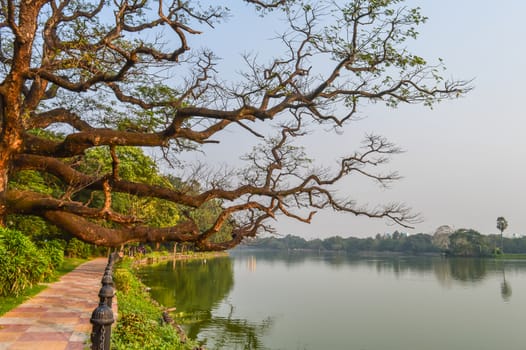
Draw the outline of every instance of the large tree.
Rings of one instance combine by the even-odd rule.
[[[383,102],[392,107],[400,103],[422,103],[428,105],[440,100],[459,96],[468,89],[464,82],[442,80],[442,63],[430,64],[407,50],[407,40],[417,36],[416,27],[426,19],[417,10],[405,7],[400,0],[354,0],[347,3],[314,1],[312,5],[292,0],[247,0],[227,3],[235,8],[231,10],[215,1],[79,0],[1,0],[0,14],[0,225],[6,225],[6,216],[12,214],[37,216],[87,242],[110,246],[135,241],[163,241],[192,242],[202,250],[224,249],[238,244],[243,238],[269,228],[268,221],[282,215],[308,223],[316,211],[324,208],[377,218],[386,218],[407,226],[414,217],[403,204],[367,208],[347,199],[341,200],[333,192],[333,185],[349,174],[359,174],[384,184],[396,179],[396,174],[382,174],[375,169],[399,149],[379,136],[368,136],[361,149],[340,160],[332,170],[312,168],[297,140],[311,127],[343,129],[366,101]],[[119,148],[125,146],[156,148],[170,165],[182,151],[199,151],[199,145],[217,142],[233,125],[263,142],[244,157],[247,167],[219,177],[202,170],[197,186],[165,186],[126,179],[121,176]],[[197,35],[204,38],[224,20],[236,21],[236,8],[251,6],[259,16],[274,16],[284,18],[289,28],[276,40],[276,52],[283,53],[263,62],[247,54],[243,81],[231,81],[219,71],[216,57],[210,49],[193,49],[192,42]],[[181,208],[181,217],[170,227],[151,227],[133,215],[116,210],[111,199],[117,193],[172,202]],[[50,194],[9,186],[9,178],[22,171],[36,171],[61,183],[61,190]],[[85,153],[95,148],[105,148],[112,165],[107,172],[87,172],[81,164]],[[212,202],[221,204],[223,209],[207,227],[199,227],[189,211]],[[227,224],[233,227],[232,240],[217,243],[211,238]],[[99,192],[105,199],[98,202],[83,200],[82,191]],[[267,123],[279,128],[275,137],[265,138]],[[64,137],[48,138],[42,130],[60,131]],[[234,36],[224,41],[235,42]]]

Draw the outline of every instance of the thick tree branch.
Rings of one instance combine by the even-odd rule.
[[[257,9],[259,15],[281,16],[290,29],[277,38],[284,52],[262,63],[256,54],[243,56],[248,69],[234,82],[222,76],[214,51],[191,49],[192,36],[204,35],[230,13],[223,5],[204,7],[197,2],[172,0],[152,1],[17,1],[4,0],[0,9],[1,20],[0,65],[4,76],[0,88],[0,224],[4,224],[6,212],[39,216],[85,241],[110,246],[137,241],[144,242],[170,240],[195,243],[203,251],[231,248],[243,239],[271,229],[268,223],[282,215],[308,224],[317,211],[326,209],[374,218],[384,218],[406,227],[417,219],[402,203],[368,207],[338,197],[334,189],[346,176],[357,175],[384,186],[400,178],[396,172],[381,172],[391,156],[401,151],[381,137],[368,136],[361,148],[344,156],[331,169],[316,169],[301,144],[309,129],[321,125],[343,130],[365,101],[382,102],[394,107],[401,103],[422,103],[428,106],[443,99],[456,98],[470,90],[469,82],[442,80],[442,63],[432,64],[409,52],[406,39],[417,37],[416,27],[426,19],[418,11],[401,6],[399,1],[351,1],[344,4],[330,1],[309,5],[291,0],[243,0]],[[197,150],[201,144],[217,143],[232,124],[265,141],[244,157],[248,167],[216,176],[201,168],[196,178],[185,181],[175,176],[159,174],[155,163],[135,147],[153,147],[177,159],[181,150]],[[17,189],[17,182],[34,176],[47,185],[55,197]],[[145,225],[136,214],[139,207],[147,211],[166,210],[165,220]],[[223,237],[224,242],[213,241],[225,229],[233,232]],[[268,125],[279,128],[275,137],[268,137]],[[36,171],[28,177],[18,176],[24,170]],[[215,211],[200,216],[211,205]],[[63,134],[50,136],[58,128]],[[23,183],[21,188],[37,188]]]

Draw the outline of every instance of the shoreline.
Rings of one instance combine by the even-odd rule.
[[[178,253],[174,255],[173,253],[166,252],[166,254],[156,254],[151,256],[147,255],[139,258],[135,257],[131,257],[133,260],[133,265],[148,265],[160,263],[164,261],[179,260],[199,260],[216,258],[221,257],[225,257],[229,256],[228,251],[221,251],[219,252],[199,252],[190,254],[186,254]]]

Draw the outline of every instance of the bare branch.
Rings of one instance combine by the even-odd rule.
[[[1,1],[0,76],[0,225],[8,213],[36,215],[88,242],[110,246],[137,241],[143,242],[169,240],[194,243],[202,250],[226,249],[262,231],[273,231],[270,223],[281,215],[309,224],[316,212],[326,209],[374,218],[384,218],[408,228],[417,218],[403,203],[369,207],[357,203],[350,193],[342,200],[334,189],[345,178],[356,175],[385,187],[401,177],[394,171],[385,171],[385,165],[400,149],[380,136],[368,135],[359,150],[349,152],[331,167],[316,167],[303,143],[311,128],[323,127],[336,132],[344,130],[366,102],[381,102],[395,108],[400,103],[432,105],[440,100],[461,97],[472,88],[469,81],[444,81],[442,61],[434,64],[409,51],[407,39],[417,37],[416,27],[426,20],[417,9],[406,8],[397,1],[324,1],[311,5],[291,0],[244,0],[262,14],[280,17],[289,28],[275,39],[281,53],[262,61],[257,53],[243,55],[245,65],[238,79],[222,76],[220,61],[211,49],[192,49],[192,37],[204,36],[232,12],[222,5],[202,6],[197,2],[172,0],[152,1]],[[219,143],[232,125],[241,126],[241,131],[263,141],[243,158],[247,166],[211,171],[212,167],[188,166],[184,169],[197,175],[186,178],[160,173],[152,160],[133,147],[151,147],[157,156],[183,165],[181,151],[201,151],[200,145]],[[134,209],[131,215],[116,211],[122,198],[168,212],[165,222],[146,225]],[[27,169],[47,181],[54,196],[16,189],[16,184],[7,184]],[[151,170],[155,179],[134,177],[143,170]],[[230,230],[221,243],[213,240],[223,231]],[[199,214],[213,207],[206,219],[199,221]],[[125,151],[145,158],[127,158]],[[270,125],[278,131],[270,138]]]

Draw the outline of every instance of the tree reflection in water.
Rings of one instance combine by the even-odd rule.
[[[230,348],[237,345],[244,349],[264,349],[264,345],[261,340],[261,336],[265,334],[272,326],[273,322],[271,318],[268,318],[259,323],[254,323],[244,319],[237,319],[233,317],[234,306],[230,305],[231,310],[228,317],[212,317],[202,320],[196,326],[194,330],[198,333],[202,332],[200,338],[207,344],[207,348],[212,349],[221,349]]]
[[[239,316],[241,310],[236,310],[235,300],[232,304],[227,299],[234,286],[234,259],[253,272],[256,267],[265,266],[288,269],[308,263],[322,264],[332,270],[341,270],[345,272],[350,267],[387,276],[393,275],[397,278],[432,275],[438,280],[440,285],[447,288],[452,288],[456,285],[479,285],[484,280],[502,274],[502,279],[497,282],[500,286],[500,293],[504,302],[508,302],[512,294],[511,286],[505,275],[504,262],[492,259],[460,258],[447,258],[435,256],[407,257],[400,256],[354,257],[341,254],[311,254],[304,252],[286,252],[236,251],[231,253],[231,257],[213,259],[206,261],[176,261],[154,266],[147,266],[142,269],[143,280],[151,289],[152,296],[166,307],[177,307],[174,317],[185,329],[189,337],[203,341],[208,349],[265,349],[264,340],[274,332],[278,319],[267,318],[247,320]],[[507,272],[526,271],[526,263],[520,264],[507,264]]]
[[[246,346],[250,349],[262,349],[262,343],[260,339],[272,325],[273,321],[269,318],[258,323],[254,323],[247,320],[233,318],[234,306],[230,305],[230,310],[226,317],[215,315],[214,311],[218,306],[229,294],[234,284],[233,267],[232,260],[228,257],[205,260],[182,260],[144,267],[139,273],[144,283],[151,288],[151,296],[165,307],[177,307],[173,315],[177,323],[182,325],[190,338],[203,340],[209,349],[218,348],[235,344]]]
[[[490,259],[476,258],[449,258],[434,256],[388,256],[360,257],[342,254],[323,254],[301,251],[253,251],[248,254],[256,254],[258,260],[264,261],[268,260],[273,262],[280,261],[285,262],[286,266],[304,263],[306,260],[313,259],[321,260],[333,268],[337,268],[347,265],[365,265],[374,268],[378,274],[393,274],[398,277],[408,273],[420,273],[425,274],[432,271],[440,284],[449,289],[456,283],[463,283],[476,284],[480,283],[488,276],[488,272],[502,271],[503,280],[500,285],[500,290],[503,301],[508,302],[512,295],[512,288],[505,275],[503,262]],[[241,250],[236,253],[242,258],[246,254]],[[516,266],[515,268],[524,268]]]
[[[502,272],[502,276],[503,280],[500,286],[501,296],[503,300],[503,301],[508,302],[510,301],[512,294],[512,289],[510,283],[506,279],[505,270],[505,266],[504,262],[500,262],[500,268]]]

